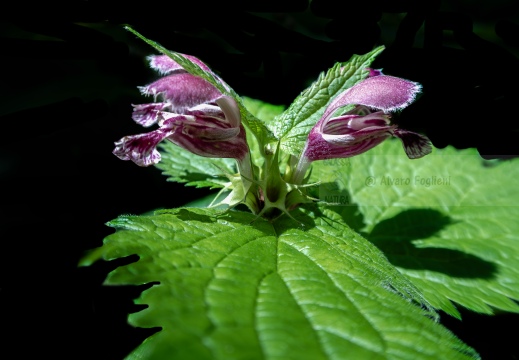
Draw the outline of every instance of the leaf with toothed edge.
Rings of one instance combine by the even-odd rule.
[[[519,192],[516,186],[511,186],[519,175],[519,159],[500,162],[483,160],[475,149],[457,150],[451,147],[442,150],[436,149],[424,158],[409,161],[398,139],[391,139],[365,153],[342,161],[314,161],[311,182],[322,181],[320,198],[342,196],[350,201],[350,205],[334,207],[352,227],[382,250],[391,262],[417,286],[432,305],[456,317],[460,316],[455,304],[480,313],[491,314],[496,310],[519,313],[519,232]],[[330,182],[335,183],[334,187],[328,186]],[[319,197],[319,188],[314,195]]]
[[[292,211],[295,221],[285,216],[272,223],[245,212],[231,211],[223,213],[213,209],[184,208],[159,211],[149,216],[122,216],[108,224],[118,230],[104,240],[104,245],[83,258],[82,265],[87,265],[98,259],[110,260],[134,254],[140,256],[138,261],[118,268],[108,275],[106,285],[160,283],[144,291],[136,303],[150,305],[146,309],[130,315],[130,324],[141,327],[158,327],[162,329],[149,338],[129,355],[127,359],[192,359],[341,359],[345,357],[357,359],[414,359],[421,358],[476,359],[477,354],[434,321],[436,315],[412,283],[395,269],[378,249],[343,223],[341,216],[325,207],[310,206]]]
[[[164,142],[159,145],[161,156],[161,161],[154,165],[162,171],[164,175],[168,176],[168,181],[184,183],[189,186],[216,188],[223,188],[229,181],[225,174],[233,175],[237,173],[236,160],[228,158],[210,158],[197,155],[170,142]]]
[[[519,192],[511,185],[519,174],[517,159],[505,162],[483,161],[474,149],[458,151],[449,147],[417,160],[409,160],[397,139],[390,139],[371,150],[353,158],[313,162],[310,183],[320,184],[309,188],[312,197],[332,200],[300,206],[290,213],[296,220],[284,215],[273,223],[247,212],[201,208],[162,210],[146,216],[121,216],[108,224],[118,230],[105,239],[103,245],[84,256],[80,265],[88,265],[100,259],[110,260],[136,254],[140,260],[112,271],[105,282],[109,285],[159,283],[143,292],[136,302],[150,307],[130,315],[129,321],[136,327],[162,328],[129,355],[127,359],[345,359],[478,359],[479,355],[438,323],[437,309],[459,318],[458,305],[477,312],[490,314],[496,311],[519,312],[518,234]],[[129,28],[132,32],[161,52],[171,57],[191,73],[202,77],[238,101],[243,121],[259,141],[251,146],[252,158],[260,165],[262,146],[279,136],[282,149],[289,154],[297,154],[302,148],[308,132],[335,96],[367,76],[367,68],[384,47],[336,65],[324,74],[286,110],[246,98],[240,98],[215,75],[202,69],[180,54],[168,51]],[[235,171],[234,160],[201,158],[171,144],[161,145],[163,161],[158,165],[171,180],[194,186],[223,187],[227,179],[222,174]],[[346,199],[344,203],[333,203],[337,199]]]

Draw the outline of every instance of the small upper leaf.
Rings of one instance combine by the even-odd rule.
[[[269,125],[277,138],[281,140],[281,148],[291,154],[297,155],[302,151],[305,142],[311,129],[317,122],[323,113],[328,103],[336,96],[343,91],[351,87],[369,75],[369,67],[375,58],[385,47],[379,46],[367,54],[361,55],[353,55],[349,61],[335,64],[326,74],[322,73],[316,81],[307,89],[300,94],[289,107],[286,111],[279,116]]]

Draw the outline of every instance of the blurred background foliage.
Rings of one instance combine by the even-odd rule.
[[[475,1],[389,1],[351,2],[326,0],[247,1],[132,3],[93,0],[61,2],[12,2],[0,19],[1,56],[0,111],[3,138],[0,144],[1,227],[0,306],[8,313],[3,324],[4,352],[21,337],[34,346],[17,348],[19,354],[32,351],[52,354],[54,358],[120,359],[144,339],[150,331],[127,326],[125,314],[138,308],[131,302],[143,288],[109,288],[100,286],[108,271],[121,263],[100,263],[88,269],[76,269],[76,262],[84,251],[100,245],[103,238],[113,231],[103,224],[121,214],[138,214],[158,208],[179,206],[191,200],[206,195],[207,191],[166,182],[157,168],[139,168],[112,155],[113,142],[126,135],[144,131],[131,120],[131,105],[145,101],[136,87],[151,82],[158,76],[147,67],[145,57],[154,51],[122,28],[126,24],[171,50],[196,55],[223,77],[239,94],[286,106],[322,72],[338,61],[347,61],[352,54],[362,54],[381,44],[387,47],[373,65],[388,74],[420,82],[425,86],[421,98],[394,119],[405,127],[426,133],[436,147],[476,148],[484,158],[506,159],[519,155],[518,124],[513,104],[519,97],[519,2],[511,0]],[[506,325],[518,320],[517,315],[480,316],[462,311],[463,323],[442,315],[442,322],[487,359],[517,359],[514,340]]]

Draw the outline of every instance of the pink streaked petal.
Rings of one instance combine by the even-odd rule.
[[[340,107],[351,104],[356,104],[363,105],[388,112],[402,109],[410,104],[421,90],[421,84],[396,77],[381,75],[367,78],[347,90],[337,97],[332,102],[327,108],[323,116],[325,118],[331,115],[334,111]]]
[[[381,143],[389,137],[389,135],[383,135],[371,138],[362,141],[356,142],[352,144],[346,148],[335,148],[334,152],[338,155],[334,157],[340,158],[344,158],[356,156],[361,154],[370,150]]]
[[[185,71],[180,65],[172,59],[165,55],[149,55],[147,59],[151,68],[158,71],[160,74],[164,75],[177,70],[181,70]]]
[[[361,117],[357,115],[351,115],[347,114],[349,115],[345,115],[333,118],[324,123],[320,132],[333,135],[344,135],[350,133],[354,131],[349,124],[350,120]]]
[[[395,128],[391,126],[372,126],[353,132],[349,134],[340,135],[322,134],[322,138],[330,144],[345,147],[351,146],[352,144],[369,140],[369,139],[376,138],[381,136],[388,137],[392,135],[392,130]]]
[[[430,141],[426,136],[413,132],[405,130],[399,129],[394,129],[394,136],[399,138],[402,142],[405,151],[407,155],[410,159],[415,159],[420,158],[432,152],[432,145]]]
[[[325,123],[322,129],[322,133],[333,135],[341,135],[346,134],[369,127],[376,126],[386,126],[390,123],[388,115],[381,112],[376,112],[365,116],[353,115],[345,115],[333,118]]]
[[[230,139],[239,135],[240,131],[239,127],[233,128],[221,128],[215,127],[213,123],[205,125],[198,123],[193,124],[188,124],[184,125],[182,132],[183,134],[188,135],[199,138],[206,141],[225,141]]]
[[[160,119],[158,123],[161,128],[172,128],[178,126],[183,123],[196,123],[196,117],[191,115],[178,114],[174,113],[166,112],[162,112]]]
[[[367,115],[372,113],[372,111],[367,106],[361,105],[357,105],[351,110],[344,114],[344,115],[348,114],[357,115]]]
[[[392,135],[387,127],[379,129],[367,129],[362,133],[354,135],[326,135],[322,136],[316,133],[310,134],[307,146],[304,153],[305,158],[310,161],[323,160],[337,158],[343,158],[355,156],[367,151],[379,144]]]
[[[145,127],[148,127],[156,123],[159,119],[159,113],[169,105],[166,103],[148,103],[150,104],[145,104],[131,105],[134,107],[132,115],[132,119],[139,124]]]
[[[174,132],[174,128],[167,129],[160,129],[147,133],[129,136],[125,136],[115,143],[116,147],[112,153],[123,160],[130,160],[140,166],[146,167],[157,163],[160,161],[161,157],[160,153],[156,150],[157,145],[163,140]]]
[[[146,86],[141,88],[141,92],[146,95],[151,95],[156,96],[161,94],[164,101],[170,103],[172,112],[183,113],[188,109],[199,104],[213,102],[222,95],[215,87],[205,80],[199,77],[194,76],[188,73],[179,73],[164,77]]]
[[[176,71],[185,71],[182,66],[168,56],[166,55],[151,55],[147,57],[150,67],[156,70],[162,74],[167,74]],[[192,62],[200,66],[203,70],[210,71],[209,67],[196,57],[189,55],[181,54]]]
[[[241,125],[237,134],[238,135],[224,141],[208,141],[192,134],[188,130],[186,134],[184,131],[176,131],[170,135],[167,139],[177,145],[200,156],[218,158],[234,158],[240,160],[244,158],[248,154],[249,150],[245,136],[245,129]]]

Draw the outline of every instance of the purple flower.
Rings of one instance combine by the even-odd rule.
[[[344,158],[358,155],[369,150],[382,142],[386,139],[393,136],[401,140],[407,156],[412,159],[423,157],[431,152],[432,148],[428,138],[420,134],[402,129],[390,122],[390,112],[400,110],[411,104],[421,89],[420,84],[400,78],[384,75],[378,70],[370,70],[370,76],[336,97],[327,107],[322,117],[311,130],[294,176],[296,182],[300,182],[309,165],[312,161],[336,158]],[[349,105],[348,111],[337,114],[338,109]]]
[[[234,158],[240,162],[248,156],[249,149],[246,140],[245,130],[241,122],[241,116],[237,105],[234,99],[224,95],[210,83],[203,79],[186,72],[180,65],[165,55],[148,57],[151,67],[166,75],[158,80],[139,89],[145,95],[153,95],[154,99],[153,103],[134,105],[132,119],[146,128],[158,123],[159,129],[146,133],[124,137],[115,143],[116,147],[113,153],[122,160],[130,160],[140,166],[148,166],[159,162],[161,157],[156,148],[161,141],[167,140],[198,155],[207,157]],[[210,73],[225,86],[223,82],[204,64],[198,59],[192,56],[183,55],[204,70]]]

